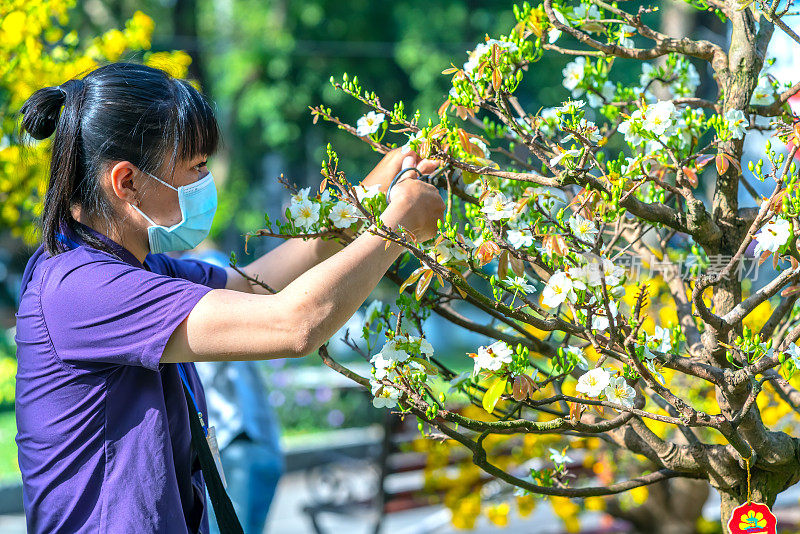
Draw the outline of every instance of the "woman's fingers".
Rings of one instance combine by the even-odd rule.
[[[417,168],[420,170],[421,174],[426,175],[431,173],[441,166],[442,162],[440,160],[430,159],[424,159],[417,164]]]

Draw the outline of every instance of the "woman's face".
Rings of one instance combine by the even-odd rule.
[[[138,207],[143,212],[157,224],[168,227],[180,222],[182,217],[178,200],[178,192],[152,178],[146,173],[142,172],[141,185],[141,194]],[[201,155],[190,160],[180,162],[175,168],[174,174],[170,176],[169,170],[163,171],[163,175],[153,174],[160,179],[176,188],[193,183],[207,175],[206,158]]]

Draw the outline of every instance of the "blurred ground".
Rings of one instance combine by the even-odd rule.
[[[521,532],[533,532],[535,524],[537,533],[554,534],[561,531],[560,523],[555,517],[549,507],[541,505],[525,520],[512,516],[508,527],[498,528],[483,520],[475,531],[457,531],[450,526],[449,511],[441,507],[432,507],[393,514],[386,519],[382,531],[386,533],[399,534],[422,534],[428,532],[439,534],[449,534],[457,532],[472,532],[478,534]],[[280,484],[271,512],[266,534],[313,534],[313,530],[307,517],[302,511],[302,507],[310,500],[311,494],[306,479],[304,470],[285,475]],[[321,524],[326,533],[337,534],[371,534],[371,521],[364,517],[352,516],[322,516]],[[0,515],[0,534],[26,534],[24,515],[15,515]]]

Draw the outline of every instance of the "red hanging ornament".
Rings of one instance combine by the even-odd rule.
[[[728,528],[731,534],[777,534],[777,520],[767,504],[760,503],[755,503],[751,501],[751,481],[749,465],[752,456],[745,459],[747,477],[747,502],[739,506],[734,509],[728,522]]]
[[[739,506],[734,509],[728,522],[728,528],[732,534],[776,534],[777,530],[777,519],[766,504],[749,502]]]

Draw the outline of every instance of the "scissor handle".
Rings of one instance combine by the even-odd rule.
[[[398,182],[400,178],[408,171],[414,171],[418,174],[420,179],[432,184],[433,179],[444,171],[447,167],[441,167],[437,169],[432,173],[428,175],[423,175],[419,169],[415,167],[409,167],[403,169],[394,176],[388,187],[386,194],[387,203],[390,203],[390,194],[392,189]]]

